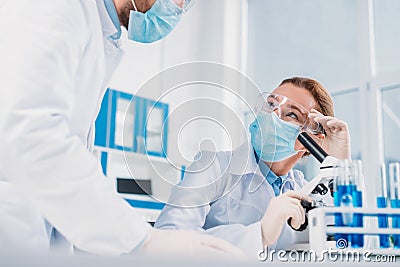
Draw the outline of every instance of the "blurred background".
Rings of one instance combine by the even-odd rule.
[[[125,56],[108,87],[112,89],[166,105],[154,119],[153,127],[158,128],[168,116],[168,127],[163,134],[164,153],[156,154],[152,162],[162,162],[164,157],[169,164],[185,168],[201,148],[220,150],[232,150],[247,139],[247,126],[252,119],[248,115],[248,105],[254,105],[259,91],[273,91],[283,79],[294,76],[310,77],[319,81],[330,91],[334,100],[336,117],[346,121],[350,129],[352,145],[352,158],[363,160],[367,192],[375,192],[379,179],[379,164],[400,161],[400,96],[400,1],[394,0],[197,0],[193,8],[186,13],[177,27],[165,40],[147,45],[124,41]],[[147,90],[146,83],[163,70],[185,63],[194,61],[213,62],[223,65],[249,79],[250,83],[245,83],[232,90],[244,99],[233,98],[223,90],[195,84],[195,89],[186,90],[175,96],[160,98],[169,88],[162,85]],[[180,117],[190,112],[199,116],[206,110],[211,110],[219,124],[208,124],[202,120],[191,122],[185,133],[181,131],[184,123]],[[308,180],[316,174],[318,164],[310,157],[297,166],[304,171]],[[206,105],[192,101],[206,94],[223,105]],[[142,153],[143,140],[136,138],[134,153]],[[190,106],[186,112],[177,110],[188,98]],[[220,125],[233,127],[226,132]],[[232,114],[238,118],[237,122],[232,120]],[[371,194],[369,201],[374,201]],[[179,181],[181,173],[177,175]]]

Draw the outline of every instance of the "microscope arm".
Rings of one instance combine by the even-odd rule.
[[[316,188],[318,184],[322,183],[327,182],[335,175],[334,171],[334,167],[338,161],[338,159],[330,156],[327,156],[323,161],[321,164],[320,169],[320,173],[307,184],[302,188],[298,191],[301,193],[306,195],[310,195],[312,191]]]
[[[328,155],[321,146],[314,141],[314,139],[305,132],[299,133],[298,139],[301,144],[321,163],[320,168],[320,173],[314,178],[305,186],[298,192],[302,193],[306,195],[310,195],[313,190],[321,183],[325,182],[324,180],[334,176],[334,166],[338,163],[338,159]]]

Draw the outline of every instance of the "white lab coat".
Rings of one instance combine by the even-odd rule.
[[[263,247],[261,239],[261,226],[260,221],[264,215],[270,201],[275,195],[271,185],[267,182],[256,161],[253,149],[250,144],[246,143],[233,151],[223,151],[215,153],[204,151],[198,154],[193,163],[186,171],[184,179],[177,185],[173,187],[169,201],[162,211],[156,222],[155,227],[162,229],[178,229],[195,230],[207,233],[226,240],[243,250],[251,258],[255,258]],[[291,170],[288,175],[286,181],[282,186],[282,191],[293,190],[300,190],[307,182],[300,171]],[[284,249],[294,241],[295,232],[285,223],[278,241],[268,248],[273,249]]]
[[[105,38],[116,32],[102,0],[10,0],[2,3],[0,14],[0,147],[0,250],[4,252],[10,249],[46,251],[49,247],[53,226],[77,248],[91,253],[113,255],[130,252],[144,240],[151,227],[122,199],[116,195],[112,184],[102,173],[98,159],[90,151],[93,144],[93,127],[107,83],[121,56],[120,42]]]

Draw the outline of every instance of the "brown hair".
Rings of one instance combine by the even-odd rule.
[[[322,84],[315,80],[309,78],[297,77],[294,77],[283,80],[279,86],[283,85],[288,83],[300,88],[303,88],[309,91],[315,100],[316,101],[316,105],[315,109],[322,113],[323,115],[328,116],[334,116],[334,106],[333,101],[330,95],[327,90]]]

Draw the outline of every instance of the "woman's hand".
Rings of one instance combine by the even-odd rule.
[[[300,202],[301,200],[312,201],[310,197],[301,194],[290,190],[279,196],[271,199],[268,207],[261,221],[261,229],[262,241],[264,246],[269,246],[277,241],[281,233],[283,226],[290,217],[291,219],[291,227],[298,230],[305,221],[305,212]]]
[[[321,124],[325,131],[326,135],[323,147],[327,150],[329,155],[335,157],[339,159],[351,159],[350,135],[348,129],[346,122],[330,116],[325,116],[318,111],[312,108],[310,115],[309,113],[309,118],[313,119],[317,122]]]

